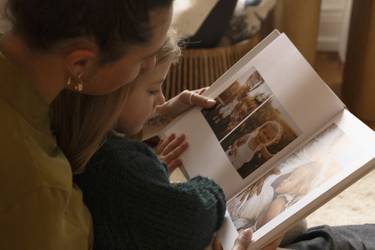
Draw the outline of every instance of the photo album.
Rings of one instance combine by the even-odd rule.
[[[227,199],[227,211],[225,221],[218,234],[220,240],[224,249],[231,249],[240,229],[251,228],[253,231],[253,248],[258,249],[276,239],[297,222],[301,220],[373,169],[375,165],[375,133],[346,109],[345,105],[322,80],[285,34],[274,31],[260,43],[243,57],[205,91],[204,95],[216,100],[217,104],[211,109],[193,108],[175,119],[163,130],[161,136],[165,136],[172,133],[185,134],[190,147],[181,157],[183,164],[182,170],[187,179],[199,175],[208,177],[222,187]]]

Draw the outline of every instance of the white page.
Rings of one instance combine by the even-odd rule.
[[[294,196],[295,200],[284,210],[276,214],[264,223],[257,225],[259,218],[247,225],[253,228],[254,249],[258,249],[269,243],[289,227],[315,210],[355,181],[366,174],[374,168],[375,146],[375,133],[360,121],[348,111],[344,110],[328,124],[329,126],[315,136],[299,150],[275,168],[275,174],[268,175],[263,182],[255,183],[254,187],[260,184],[262,191],[256,195],[258,200],[263,194],[263,202],[269,194],[262,192],[270,187],[273,191],[271,199],[275,201],[280,194],[281,182],[278,182],[279,191],[277,191],[277,178],[282,179],[284,175],[296,172],[295,178],[301,178],[302,172],[297,173],[298,169],[309,168],[314,171],[304,177],[299,185],[306,185],[306,183],[311,182],[307,191],[303,191],[303,195],[296,193],[297,187],[290,189],[288,196]],[[224,224],[219,233],[224,249],[231,249],[238,233],[233,222],[237,223],[245,221],[236,219],[240,211],[243,217],[247,204],[242,204],[240,210],[233,209],[237,199],[246,194],[251,186],[228,202],[229,213],[227,212]],[[259,208],[263,211],[270,211],[271,203],[264,203],[261,208],[249,203],[253,212]],[[320,162],[315,166],[305,164],[311,162]],[[288,181],[293,183],[293,177]],[[247,200],[251,202],[252,197]]]
[[[221,76],[213,83],[212,84],[209,89],[204,92],[203,95],[211,98],[215,98],[218,94],[217,93],[223,83],[228,81],[232,76],[234,74],[235,74],[251,60],[261,51],[265,48],[271,43],[279,36],[280,36],[280,32],[277,30],[275,30],[272,32],[252,49],[237,62]]]
[[[345,107],[342,103],[325,84],[286,36],[282,33],[254,56],[254,51],[244,56],[248,61],[241,60],[239,64],[229,70],[230,74],[226,74],[214,84],[215,88],[209,92],[209,96],[214,98],[236,81],[242,83],[257,71],[263,80],[262,86],[266,85],[272,93],[272,97],[267,104],[254,111],[250,115],[247,121],[251,124],[252,120],[261,108],[270,106],[274,109],[280,111],[281,116],[288,129],[294,132],[296,137],[277,154],[252,173],[243,178],[235,168],[229,159],[223,148],[200,109],[193,109],[174,121],[164,132],[168,134],[173,133],[186,135],[189,147],[182,157],[186,172],[191,177],[199,175],[210,177],[224,189],[225,194],[229,198],[272,166],[276,162],[290,153],[304,140],[310,136],[336,114]]]

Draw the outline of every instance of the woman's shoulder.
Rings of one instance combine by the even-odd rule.
[[[0,123],[0,146],[1,150],[0,155],[0,159],[2,166],[0,170],[0,197],[2,197],[3,205],[20,202],[28,196],[25,194],[39,193],[41,198],[43,192],[47,193],[52,190],[57,191],[62,194],[65,199],[69,199],[69,195],[72,191],[72,187],[71,180],[72,176],[70,167],[68,162],[60,150],[56,147],[53,138],[50,134],[43,133],[34,127],[20,114],[7,103],[0,98],[0,115],[7,118]]]

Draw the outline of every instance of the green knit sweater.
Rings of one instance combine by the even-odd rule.
[[[111,136],[94,156],[89,163],[84,173],[76,177],[75,181],[82,189],[84,200],[92,215],[94,227],[94,249],[110,250],[131,249],[186,249],[190,250],[197,249],[202,249],[209,244],[213,234],[222,224],[225,211],[225,198],[221,188],[207,178],[196,177],[185,183],[170,184],[166,168],[145,144],[118,137]]]

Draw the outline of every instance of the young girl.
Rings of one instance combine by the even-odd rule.
[[[147,122],[152,116],[154,121],[156,115],[169,115],[174,113],[172,107],[180,106],[180,111],[188,106],[180,103],[196,103],[203,100],[206,108],[215,103],[210,104],[202,97],[186,92],[169,102],[164,104],[164,97],[161,91],[161,87],[170,65],[176,59],[178,52],[170,39],[157,55],[158,61],[154,71],[144,72],[135,81],[119,91],[124,93],[118,95],[124,98],[120,118],[115,126],[116,132],[108,136],[99,150],[89,162],[82,174],[74,178],[83,191],[84,200],[92,214],[94,225],[94,249],[123,249],[127,248],[148,249],[201,249],[210,243],[214,233],[222,223],[225,209],[225,199],[223,193],[219,187],[211,181],[202,177],[197,177],[185,183],[175,184],[170,184],[166,167],[145,144],[127,138],[140,133],[149,134],[151,124]],[[78,125],[85,136],[81,135],[81,141],[90,137],[94,123],[87,122],[83,124],[78,121]],[[54,122],[57,138],[65,138],[63,131],[64,124],[71,126],[67,121]],[[88,115],[99,121],[98,116],[109,117],[103,110],[99,110]],[[69,152],[72,146],[64,143],[63,150]],[[91,109],[95,109],[96,98],[91,98]],[[85,110],[89,107],[90,100],[86,100]],[[82,144],[77,140],[76,152]],[[67,106],[59,105],[60,110]]]
[[[172,14],[172,0],[145,1],[117,0],[100,1],[64,0],[53,1],[31,0],[7,0],[7,12],[12,22],[12,29],[1,36],[0,43],[0,73],[1,77],[0,92],[0,115],[2,119],[0,126],[0,249],[89,249],[91,244],[91,222],[90,215],[83,202],[80,190],[72,182],[72,168],[57,144],[50,130],[49,105],[65,88],[87,95],[101,95],[110,93],[133,80],[141,70],[145,71],[153,68],[155,63],[155,53],[165,41]]]
[[[233,143],[226,152],[231,162],[236,169],[240,169],[243,165],[251,160],[257,152],[261,152],[263,156],[267,159],[272,156],[265,147],[268,146],[279,140],[282,134],[282,127],[278,122],[274,121],[268,121],[252,132],[244,135],[237,139]]]

